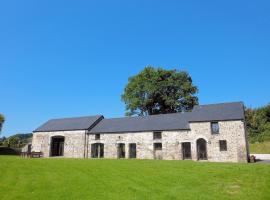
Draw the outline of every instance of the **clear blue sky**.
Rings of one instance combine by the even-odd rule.
[[[129,76],[135,75],[147,65],[162,66],[169,69],[175,68],[188,71],[199,88],[199,99],[201,104],[234,101],[243,101],[247,106],[258,107],[270,102],[270,1],[159,1],[155,0],[139,1],[66,1],[17,1],[11,0],[0,2],[0,81],[1,85],[0,102],[0,112],[6,116],[6,122],[2,134],[6,136],[19,132],[30,132],[47,120],[51,118],[80,116],[102,114],[106,117],[120,117],[124,115],[124,105],[121,101],[120,96]]]

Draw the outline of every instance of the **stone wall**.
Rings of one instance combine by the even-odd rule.
[[[63,136],[65,137],[64,146],[64,157],[71,158],[83,158],[84,156],[84,152],[86,144],[85,143],[85,130],[81,130],[77,131],[67,131],[47,132],[35,132],[33,135],[32,147],[32,151],[40,151],[44,153],[44,157],[48,157],[50,156],[50,152],[51,138],[54,136]]]
[[[162,151],[160,152],[162,159],[171,160],[179,160],[183,159],[182,150],[182,142],[191,142],[191,148],[192,160],[197,160],[197,145],[196,143],[198,139],[203,138],[207,143],[207,156],[209,161],[220,162],[247,162],[247,154],[248,156],[245,128],[243,121],[219,121],[220,133],[215,135],[211,134],[211,126],[210,122],[190,123],[191,130],[165,131],[162,132],[162,139],[156,140],[153,139],[153,132],[121,133],[110,133],[100,134],[100,139],[95,141],[95,135],[93,134],[86,136],[85,131],[73,131],[51,132],[44,132],[34,133],[33,140],[33,151],[40,151],[44,152],[45,157],[49,157],[50,153],[50,138],[57,135],[65,137],[64,153],[64,157],[82,158],[85,157],[91,158],[91,144],[98,143],[104,143],[104,158],[109,158],[113,159],[117,158],[117,146],[120,142],[125,144],[126,159],[129,155],[129,143],[136,143],[137,147],[137,159],[154,159],[154,152],[153,143],[162,143]],[[219,140],[227,140],[227,151],[220,151]]]
[[[191,147],[192,159],[197,161],[197,139],[203,138],[207,143],[207,155],[209,161],[220,162],[247,162],[247,147],[245,129],[244,123],[241,121],[223,121],[219,123],[220,133],[215,135],[211,134],[211,126],[210,122],[190,123],[191,130],[181,131],[162,131],[162,140],[153,140],[153,132],[123,133],[110,133],[100,134],[100,140],[95,140],[95,135],[89,135],[88,144],[88,157],[91,158],[91,144],[96,143],[104,143],[104,158],[117,158],[117,143],[124,143],[126,151],[126,158],[128,158],[129,147],[129,143],[137,143],[137,159],[154,159],[153,143],[162,143],[162,159],[175,160],[183,159],[182,150],[182,142],[191,142]],[[220,151],[219,140],[227,140],[227,151]]]

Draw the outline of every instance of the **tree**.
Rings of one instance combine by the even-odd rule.
[[[9,138],[2,137],[4,138],[0,138],[0,146],[3,146],[16,148],[20,148],[24,146],[30,142],[31,142],[32,138],[32,133],[23,134],[19,133],[14,135],[7,137]]]
[[[4,121],[5,123],[5,119],[4,114],[3,116],[0,112],[0,134],[3,126]]]
[[[16,135],[9,137],[8,140],[9,147],[18,148],[20,147],[21,142],[20,138]]]
[[[246,108],[245,113],[246,122],[248,133],[249,138],[250,142],[262,142],[265,140],[270,140],[270,104],[267,105],[259,108],[254,109],[248,108]]]
[[[167,70],[160,68],[156,68],[149,66],[139,73],[139,74],[129,78],[127,86],[125,88],[124,93],[122,96],[122,101],[124,101],[126,105],[126,115],[128,116],[137,115],[141,116],[158,114],[173,113],[192,110],[193,106],[198,104],[198,97],[194,95],[199,91],[197,87],[192,84],[192,79],[188,73],[184,71],[172,70]]]

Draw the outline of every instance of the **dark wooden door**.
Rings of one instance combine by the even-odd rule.
[[[136,158],[136,144],[135,143],[131,143],[130,145],[129,143],[129,158]]]
[[[119,144],[118,145],[118,151],[117,149],[118,153],[118,158],[125,158],[125,144],[121,143]]]
[[[189,142],[185,142],[183,143],[182,144],[182,151],[184,161],[186,159],[191,159],[191,143]]]

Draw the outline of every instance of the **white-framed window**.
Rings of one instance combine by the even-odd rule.
[[[212,134],[219,134],[219,123],[217,122],[211,122],[211,130]]]

